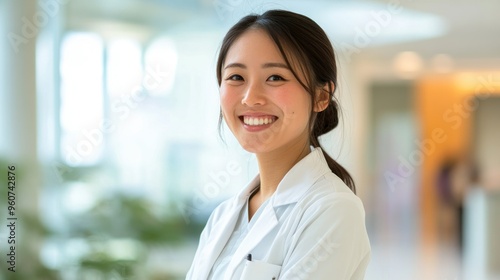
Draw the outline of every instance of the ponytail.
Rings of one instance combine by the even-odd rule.
[[[329,103],[326,109],[322,111],[317,113],[316,116],[311,118],[314,124],[312,129],[311,134],[310,140],[313,147],[321,147],[319,140],[319,136],[323,135],[329,132],[338,126],[339,122],[338,110],[338,106],[337,102],[330,98]],[[356,194],[356,189],[354,181],[348,171],[337,162],[322,149],[323,154],[331,171],[336,175]],[[332,91],[330,88],[330,94]]]

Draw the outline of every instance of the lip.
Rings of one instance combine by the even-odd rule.
[[[263,112],[247,111],[248,112],[244,112],[238,115],[238,117],[248,116],[253,117],[262,117],[267,116],[271,117],[278,118],[278,117],[274,115],[269,113]]]
[[[276,116],[268,113],[260,112],[246,112],[238,116],[242,125],[247,131],[252,132],[259,132],[264,130],[272,126],[279,118]],[[245,116],[250,117],[270,117],[275,119],[272,123],[268,124],[259,125],[253,126],[245,124],[243,120]]]

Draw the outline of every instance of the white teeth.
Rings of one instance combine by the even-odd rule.
[[[251,117],[245,116],[244,115],[243,120],[246,125],[254,126],[270,124],[274,122],[276,118],[272,117]]]

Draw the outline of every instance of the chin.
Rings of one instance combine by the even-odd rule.
[[[240,146],[245,150],[250,153],[258,154],[267,152],[271,150],[269,146],[263,143],[258,143],[252,142],[254,143],[245,142],[241,142],[240,140]]]
[[[240,143],[241,147],[246,151],[250,153],[257,153],[261,152],[262,149],[258,148],[260,147],[255,147],[255,145],[245,144]]]

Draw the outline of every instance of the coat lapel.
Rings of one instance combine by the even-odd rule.
[[[199,256],[199,276],[194,279],[207,279],[212,267],[225,246],[228,240],[233,232],[240,213],[250,192],[259,182],[259,178],[258,176],[245,188],[231,201],[231,205],[226,209],[217,223],[213,227],[209,238],[203,250]]]
[[[273,230],[278,224],[278,221],[274,209],[272,205],[272,201],[266,205],[266,207],[258,218],[258,219],[248,233],[234,254],[232,259],[229,265],[225,275],[225,279],[228,280],[232,279],[232,278],[237,266],[246,259],[246,257],[251,251],[254,248],[265,238],[267,234]]]

